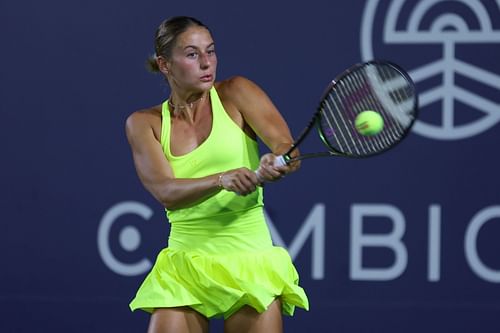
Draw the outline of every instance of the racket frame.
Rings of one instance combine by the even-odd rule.
[[[418,96],[414,82],[406,71],[400,66],[390,61],[380,59],[355,64],[338,75],[332,80],[323,93],[320,99],[320,102],[311,120],[291,146],[287,152],[281,156],[286,164],[296,161],[316,157],[340,156],[352,158],[364,158],[377,155],[395,147],[410,133],[418,114]],[[392,66],[408,82],[414,93],[413,118],[408,126],[406,130],[400,138],[392,144],[383,149],[369,154],[357,156],[341,152],[336,149],[328,142],[320,124],[321,115],[323,103],[337,84],[340,81],[350,73],[362,67],[370,65],[376,65],[381,64]],[[329,150],[327,151],[303,154],[296,157],[289,156],[301,143],[307,136],[313,127],[317,128],[321,140]]]

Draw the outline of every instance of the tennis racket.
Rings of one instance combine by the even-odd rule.
[[[379,60],[375,60],[354,65],[345,71],[329,84],[322,97],[317,109],[309,123],[287,152],[275,160],[275,166],[282,166],[297,160],[320,157],[337,156],[356,158],[363,158],[382,153],[394,147],[406,137],[414,123],[417,116],[418,104],[418,98],[414,84],[407,72],[397,65],[391,62]],[[359,114],[368,110],[377,112],[382,119],[383,128],[379,133],[364,136],[356,126],[356,119]],[[300,145],[313,129],[317,127],[321,140],[327,148],[320,152],[302,154],[295,157],[291,156],[292,152]],[[256,174],[259,178],[259,169]]]

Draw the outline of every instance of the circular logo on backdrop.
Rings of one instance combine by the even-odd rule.
[[[133,263],[124,261],[112,250],[113,234],[112,230],[124,216],[132,215],[136,215],[140,217],[144,220],[148,220],[152,217],[153,211],[147,206],[139,202],[131,201],[124,201],[114,205],[106,211],[99,224],[97,235],[97,243],[100,256],[107,267],[117,274],[125,276],[133,276],[142,274],[148,271],[153,265],[148,258],[142,258]],[[138,249],[141,243],[141,235],[138,229],[131,225],[126,225],[119,228],[118,239],[118,249],[129,253]]]
[[[419,94],[420,117],[414,125],[413,132],[429,138],[441,140],[455,140],[468,138],[487,131],[500,122],[500,32],[500,0],[423,0],[417,1],[395,0],[388,1],[370,0],[365,4],[361,29],[361,54],[364,61],[380,58],[391,60],[406,68],[417,85]]]

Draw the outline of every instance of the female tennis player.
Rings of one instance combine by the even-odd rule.
[[[132,113],[126,121],[126,131],[138,175],[144,186],[164,207],[171,226],[168,247],[160,252],[154,266],[140,287],[130,305],[131,310],[141,309],[151,313],[149,332],[208,332],[210,317],[224,317],[224,332],[282,332],[282,314],[292,315],[296,306],[308,309],[308,298],[298,283],[298,275],[286,249],[273,246],[264,217],[262,181],[275,181],[298,168],[298,163],[280,167],[274,167],[274,157],[287,151],[293,140],[286,122],[268,97],[256,84],[242,76],[215,83],[217,63],[214,41],[208,28],[194,17],[174,17],[161,23],[155,35],[155,55],[148,61],[152,70],[163,74],[170,88],[170,95],[165,103]],[[257,138],[272,151],[259,159]],[[259,168],[259,180],[253,170]]]

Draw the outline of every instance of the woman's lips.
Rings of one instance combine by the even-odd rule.
[[[209,74],[210,75],[205,75],[201,77],[200,78],[201,81],[204,82],[208,82],[212,81],[213,77],[213,75]]]

